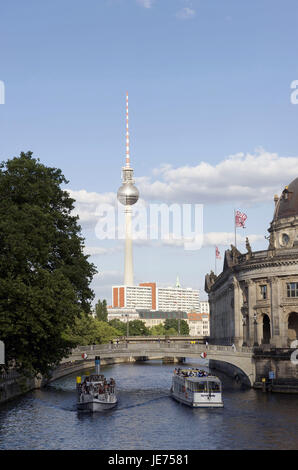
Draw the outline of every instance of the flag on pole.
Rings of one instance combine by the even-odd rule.
[[[216,247],[216,251],[215,249],[216,255],[216,259],[221,259],[220,252],[217,246]]]
[[[240,227],[245,228],[245,222],[247,218],[247,215],[244,213],[239,212],[241,211],[236,211],[235,216],[235,227]]]

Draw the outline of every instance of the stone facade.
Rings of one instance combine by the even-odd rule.
[[[261,345],[265,347],[288,348],[298,337],[298,177],[284,190],[280,198],[275,196],[275,207],[274,216],[269,229],[269,246],[267,250],[253,252],[247,239],[246,247],[248,252],[242,255],[233,245],[225,253],[223,272],[217,276],[212,272],[206,275],[205,282],[205,289],[209,296],[210,312],[210,342],[218,344],[234,344],[240,346],[257,346]]]

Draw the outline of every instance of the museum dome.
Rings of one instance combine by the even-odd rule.
[[[285,187],[281,195],[276,204],[274,215],[274,220],[276,220],[289,217],[298,216],[298,177],[292,181],[289,185]]]

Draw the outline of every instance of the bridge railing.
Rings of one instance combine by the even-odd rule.
[[[79,346],[72,351],[76,354],[91,353],[96,354],[96,353],[112,351],[142,351],[146,350],[150,351],[174,349],[177,350],[202,351],[212,351],[233,352],[238,353],[240,352],[251,353],[254,348],[247,347],[233,348],[232,346],[224,345],[206,345],[197,343],[192,345],[189,341],[181,342],[183,341],[175,341],[155,343],[150,342],[146,343],[145,341],[141,343],[128,343],[122,342],[118,344],[107,344],[84,346]]]
[[[11,371],[1,373],[0,376],[0,383],[8,382],[12,380],[14,380],[22,376],[21,375],[21,374],[14,369],[9,370]]]

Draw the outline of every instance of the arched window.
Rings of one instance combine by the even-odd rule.
[[[266,313],[263,317],[263,338],[262,343],[265,344],[269,344],[270,342],[271,335],[270,328],[270,319],[268,315]]]

